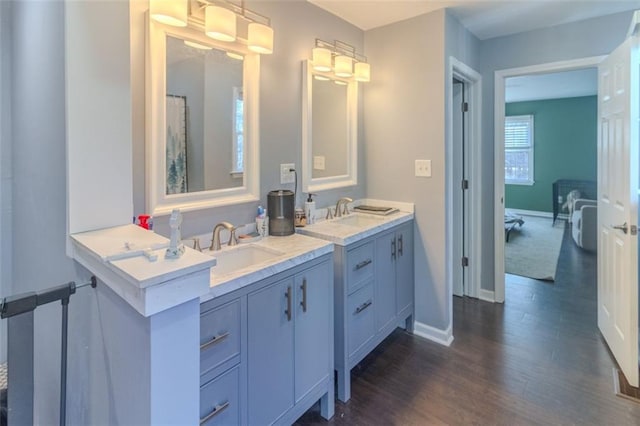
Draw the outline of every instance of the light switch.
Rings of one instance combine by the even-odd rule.
[[[431,177],[431,160],[415,160],[415,176],[418,177]]]
[[[314,170],[325,170],[325,156],[314,156],[313,159],[313,166]]]

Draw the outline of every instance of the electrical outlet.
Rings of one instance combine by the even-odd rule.
[[[325,156],[314,156],[313,159],[313,169],[316,170],[325,170]]]
[[[431,160],[415,160],[415,176],[418,177],[431,177]]]
[[[287,163],[285,164],[281,164],[280,167],[280,184],[295,183],[295,179],[294,172],[289,171],[296,168],[294,163]]]

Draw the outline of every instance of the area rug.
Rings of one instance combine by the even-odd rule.
[[[558,219],[554,226],[551,218],[528,216],[523,216],[524,222],[523,226],[515,228],[510,234],[509,242],[505,242],[505,273],[528,277],[539,280],[554,281],[563,237],[565,222]]]

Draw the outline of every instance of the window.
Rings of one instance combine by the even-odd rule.
[[[533,115],[525,115],[521,116],[509,116],[505,118],[505,184],[533,185],[534,181],[534,154],[533,147],[534,143],[533,132]]]
[[[241,87],[233,87],[233,146],[232,173],[233,177],[241,177],[244,169],[244,107],[243,92]]]

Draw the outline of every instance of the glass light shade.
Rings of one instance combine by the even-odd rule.
[[[248,42],[247,40],[248,49],[254,52],[262,54],[269,54],[273,53],[273,37],[274,33],[272,28],[266,25],[255,22],[251,22],[248,26]]]
[[[210,50],[213,48],[212,47],[199,43],[187,40],[184,40],[184,44],[187,46],[198,49],[205,50]]]
[[[187,26],[188,0],[151,0],[149,5],[150,9],[150,16],[155,20],[164,24],[181,27]]]
[[[214,39],[227,42],[231,42],[236,40],[236,16],[234,12],[223,7],[217,6],[209,6],[206,8],[205,19],[205,31],[206,35]]]
[[[353,71],[352,70],[352,58],[343,55],[335,56],[335,75],[339,77],[343,77],[347,78],[352,76]]]
[[[356,81],[363,82],[370,82],[370,65],[365,62],[357,62],[354,66],[354,74]]]
[[[334,80],[334,82],[336,85],[345,86],[347,85],[347,82],[340,80]]]
[[[315,79],[319,81],[329,81],[330,79],[330,78],[320,75],[316,75],[318,74],[314,75],[314,79]]]
[[[332,67],[331,59],[332,61],[331,51],[328,49],[320,47],[312,48],[312,54],[313,68],[318,71],[327,72],[331,71],[331,65]]]

